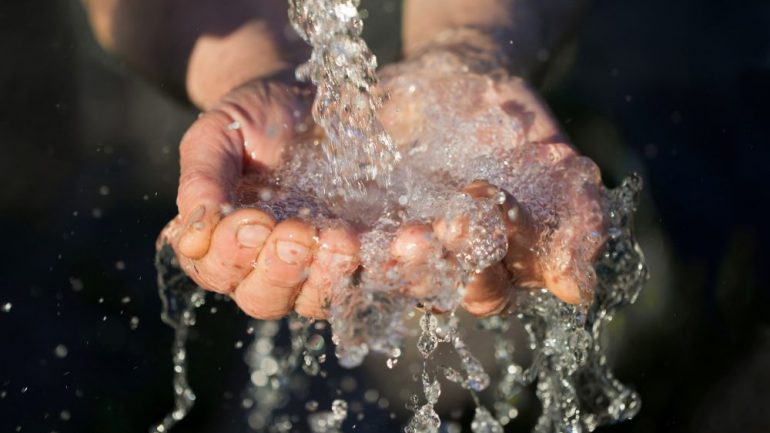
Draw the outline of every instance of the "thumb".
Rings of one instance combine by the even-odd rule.
[[[221,215],[221,207],[231,201],[231,194],[241,177],[243,166],[243,155],[240,134],[229,126],[233,120],[223,111],[215,110],[203,114],[184,135],[180,147],[180,176],[177,203],[183,226],[177,245],[177,251],[188,258],[197,259],[203,257],[208,250],[212,232]]]
[[[300,130],[305,130],[310,93],[297,87],[264,80],[255,80],[240,87],[224,97],[220,104],[200,117],[183,137],[180,149],[181,172],[177,203],[184,227],[177,246],[178,252],[192,259],[200,258],[206,254],[213,229],[221,216],[221,206],[230,202],[231,196],[242,176],[244,168],[261,170],[274,168],[279,164],[285,144]]]

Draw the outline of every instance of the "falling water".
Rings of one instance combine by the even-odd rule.
[[[360,35],[364,25],[357,11],[358,1],[290,0],[289,15],[294,28],[313,48],[311,59],[296,70],[297,78],[310,81],[316,86],[316,97],[313,109],[313,119],[324,131],[328,139],[322,142],[326,163],[332,172],[324,185],[332,185],[331,192],[347,198],[357,194],[366,194],[367,181],[389,186],[394,164],[401,158],[395,145],[378,120],[377,113],[382,104],[376,75],[377,61]]]
[[[422,307],[417,348],[423,363],[418,379],[422,392],[412,396],[407,407],[415,413],[405,428],[408,433],[438,433],[442,421],[435,409],[441,395],[440,377],[467,390],[477,405],[471,427],[473,433],[497,433],[518,414],[514,397],[532,385],[544,409],[534,430],[539,433],[588,431],[633,417],[641,407],[638,395],[612,377],[602,345],[602,331],[618,309],[633,302],[647,277],[644,259],[631,231],[642,180],[632,175],[613,191],[598,185],[598,170],[588,159],[576,157],[562,163],[526,141],[525,122],[495,106],[481,112],[472,96],[488,90],[489,80],[468,70],[446,67],[455,60],[442,55],[427,55],[419,61],[429,73],[400,74],[400,65],[391,70],[388,83],[393,94],[414,95],[423,105],[417,108],[432,122],[411,136],[413,141],[401,147],[386,133],[376,114],[383,104],[383,91],[375,74],[376,60],[360,37],[362,26],[355,0],[291,0],[289,12],[294,28],[313,48],[312,58],[297,70],[298,77],[312,81],[318,89],[312,115],[326,136],[312,143],[294,142],[281,168],[243,181],[235,206],[256,206],[272,213],[278,220],[298,215],[321,227],[333,224],[336,217],[360,226],[362,272],[333,286],[330,302],[332,341],[341,366],[357,367],[371,351],[384,354],[391,369],[405,350],[403,339],[415,331],[405,324],[409,312]],[[502,259],[508,246],[500,206],[503,196],[475,200],[457,191],[475,179],[484,179],[511,193],[530,213],[546,234],[532,248],[543,257],[553,254],[555,263],[572,260],[573,277],[583,285],[596,284],[591,305],[567,305],[545,290],[515,290],[510,317],[496,316],[479,322],[493,337],[499,380],[494,387],[495,401],[489,410],[478,395],[491,386],[490,376],[465,343],[456,313],[470,275]],[[281,322],[256,322],[251,331],[255,338],[246,355],[251,380],[244,402],[252,429],[261,430],[291,422],[272,418],[290,397],[285,379],[303,370],[306,375],[318,376],[326,342],[310,323],[293,316],[286,322],[291,335],[290,350],[278,353],[274,346]],[[195,397],[187,382],[184,340],[195,318],[193,309],[203,301],[202,293],[174,269],[173,254],[166,245],[158,253],[159,286],[164,305],[163,320],[176,330],[173,349],[175,408],[152,432],[166,432],[191,409]],[[454,257],[446,256],[439,245],[426,259],[422,271],[429,282],[427,292],[416,295],[404,290],[399,268],[383,266],[392,260],[387,249],[401,224],[454,218],[461,215],[468,217],[468,240]],[[314,433],[339,432],[348,412],[346,401],[336,399],[329,411],[317,411],[317,404],[308,404],[308,425]],[[593,218],[601,219],[608,231],[606,240],[593,231],[577,242],[580,247],[573,258],[561,252],[566,242],[558,222],[583,227]],[[514,363],[514,343],[505,333],[513,325],[526,329],[533,361],[527,367]],[[435,364],[434,353],[440,344],[452,350],[459,360],[459,369]],[[598,195],[601,209],[575,208],[568,198],[590,191]],[[502,148],[494,149],[474,143],[479,131],[493,131]],[[587,250],[604,244],[597,262]],[[267,200],[255,192],[266,188],[271,191]],[[433,90],[437,70],[443,87]]]
[[[162,320],[174,329],[174,340],[172,346],[174,409],[161,422],[150,429],[150,433],[161,433],[166,432],[178,422],[183,419],[194,405],[196,397],[188,381],[188,367],[186,347],[189,328],[195,324],[195,309],[203,305],[204,299],[203,291],[192,282],[183,272],[171,247],[167,244],[163,244],[157,252],[155,262],[158,278],[159,293],[162,303]]]

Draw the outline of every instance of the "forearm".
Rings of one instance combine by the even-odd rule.
[[[231,89],[253,78],[268,76],[294,66],[306,56],[307,52],[303,41],[287,38],[287,6],[284,0],[233,0],[225,2],[217,0],[83,0],[96,35],[101,45],[149,78],[174,91],[186,94],[193,103],[206,109]]]
[[[409,57],[434,44],[439,40],[448,40],[450,44],[455,39],[485,50],[496,50],[514,73],[533,80],[539,76],[550,54],[557,50],[572,34],[588,0],[405,0],[403,34],[405,56]],[[457,36],[450,35],[453,30],[466,32]]]

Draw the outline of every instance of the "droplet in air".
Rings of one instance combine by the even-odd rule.
[[[58,358],[65,358],[68,354],[68,350],[66,346],[62,344],[60,344],[55,347],[54,352],[55,356]]]

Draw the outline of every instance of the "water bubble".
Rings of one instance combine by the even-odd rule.
[[[471,424],[471,429],[473,433],[503,433],[503,428],[494,418],[488,410],[483,407],[477,407],[475,413],[473,420]]]
[[[348,407],[346,401],[338,399],[333,401],[331,411],[318,412],[308,415],[308,423],[312,433],[339,433],[342,425],[347,416]]]
[[[278,368],[279,368],[278,364],[274,358],[270,357],[266,357],[262,359],[260,364],[260,368],[265,375],[271,376],[278,372]]]
[[[426,398],[428,402],[435,405],[438,401],[441,391],[440,383],[434,379],[433,381],[425,384],[424,387],[424,391]]]
[[[264,386],[268,383],[268,379],[264,372],[260,371],[256,371],[251,374],[250,379],[253,384],[258,387],[260,387]]]
[[[350,393],[354,391],[357,387],[357,382],[355,378],[351,376],[347,375],[342,378],[342,379],[340,383],[340,388],[344,391]]]
[[[83,281],[80,279],[74,277],[70,277],[69,280],[71,287],[74,292],[79,292],[83,290],[84,286]]]
[[[340,421],[345,419],[347,415],[347,404],[344,400],[338,399],[333,401],[332,406],[332,412],[334,415],[335,419]]]
[[[1,311],[5,313],[9,313],[11,310],[13,306],[11,302],[5,302],[0,308]]]
[[[311,351],[317,353],[323,351],[325,346],[325,341],[323,335],[315,334],[310,337],[305,345],[306,348]]]
[[[462,428],[460,424],[456,422],[452,421],[449,421],[445,423],[446,431],[446,433],[462,433]]]
[[[261,188],[259,191],[259,199],[264,202],[269,202],[273,197],[273,192],[271,188]]]
[[[377,401],[379,398],[379,391],[375,389],[368,389],[364,394],[364,400],[369,403],[373,403]]]
[[[60,344],[55,347],[54,352],[55,356],[58,358],[65,358],[68,354],[68,350],[66,346],[62,344]]]

